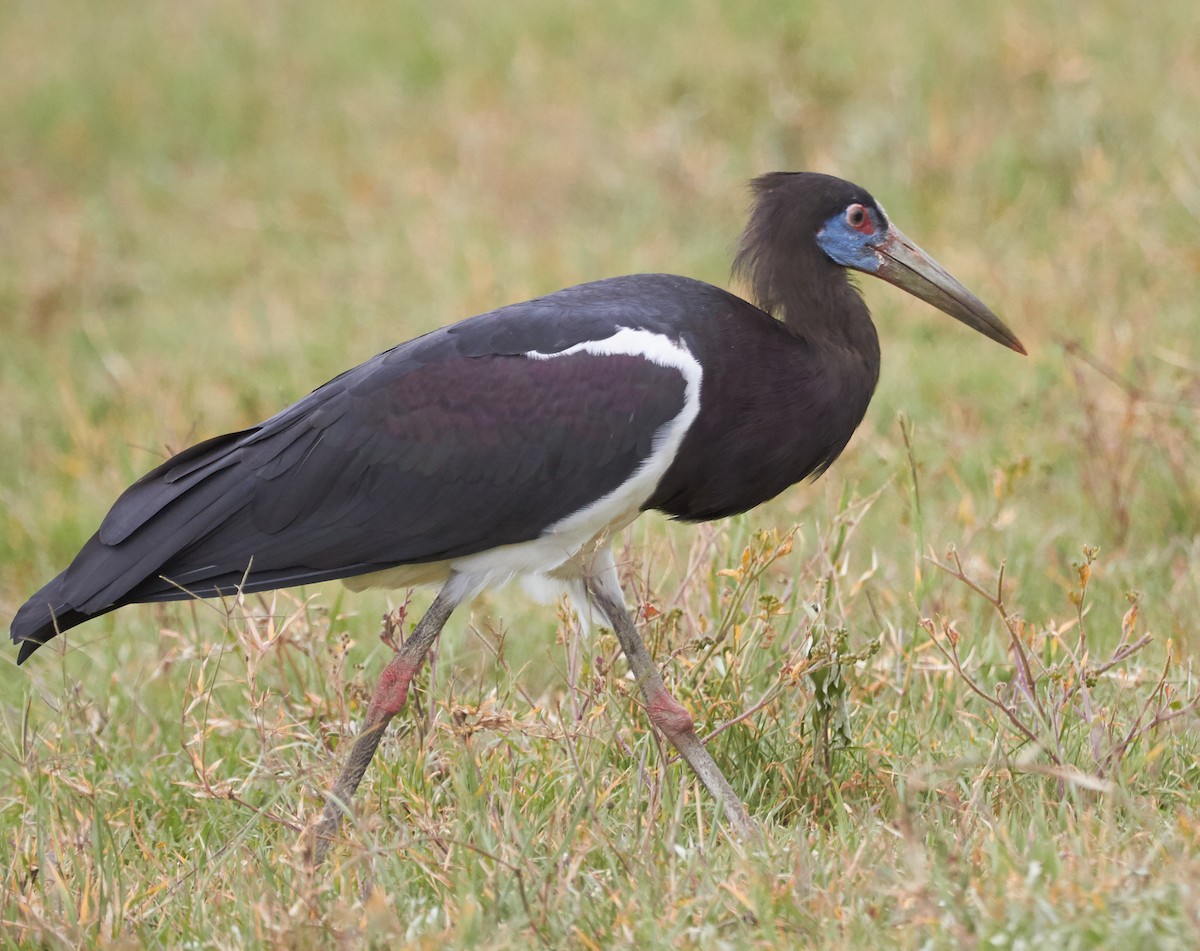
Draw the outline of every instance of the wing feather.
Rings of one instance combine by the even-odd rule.
[[[127,489],[68,569],[25,604],[12,624],[13,639],[42,643],[59,630],[126,603],[229,593],[244,581],[250,591],[373,572],[404,564],[447,559],[528,540],[626,482],[650,455],[655,434],[682,411],[686,384],[679,371],[636,355],[597,355],[584,351],[533,360],[526,352],[551,353],[613,333],[612,321],[581,321],[571,334],[546,319],[545,302],[532,302],[459,324],[395,348],[338,377],[258,427],[206,440],[163,463]]]

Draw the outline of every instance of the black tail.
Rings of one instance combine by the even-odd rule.
[[[11,640],[20,645],[19,664],[57,634],[128,604],[185,600],[255,592],[346,577],[391,567],[395,562],[354,562],[344,557],[336,519],[309,531],[300,542],[286,532],[259,529],[253,511],[254,500],[277,501],[279,493],[261,467],[272,463],[280,453],[299,442],[299,455],[320,437],[320,431],[301,425],[267,434],[255,444],[252,440],[263,428],[216,437],[180,453],[140,479],[118,499],[100,527],[65,570],[29,599],[18,611],[11,625]],[[247,443],[263,457],[245,460]]]
[[[11,637],[13,642],[21,645],[17,664],[22,664],[40,647],[58,634],[114,609],[117,605],[92,613],[75,610],[66,600],[62,591],[65,571],[43,587],[19,609],[11,624]]]

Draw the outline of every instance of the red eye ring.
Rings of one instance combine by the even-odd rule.
[[[848,225],[855,230],[866,235],[872,234],[875,229],[870,213],[864,205],[856,203],[847,207],[845,214],[845,219]]]

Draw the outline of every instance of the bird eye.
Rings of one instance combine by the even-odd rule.
[[[851,205],[846,209],[845,218],[847,223],[854,229],[864,234],[871,234],[874,228],[869,215],[865,207],[861,204],[856,203]]]

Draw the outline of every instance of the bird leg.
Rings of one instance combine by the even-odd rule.
[[[624,603],[614,569],[611,565],[586,581],[590,598],[609,620],[645,699],[650,719],[680,753],[715,800],[722,806],[726,820],[739,837],[748,838],[755,832],[755,826],[742,802],[696,734],[692,716],[668,691]]]
[[[308,857],[314,869],[322,863],[338,831],[344,814],[348,812],[351,801],[392,717],[403,708],[412,678],[440,633],[447,619],[463,597],[458,591],[451,592],[452,583],[447,583],[381,674],[369,704],[364,725],[327,800],[321,817],[312,833],[308,848]]]

